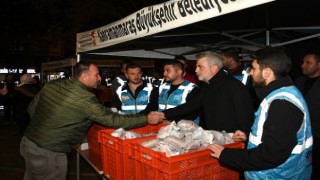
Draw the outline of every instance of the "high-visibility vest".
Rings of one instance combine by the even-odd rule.
[[[256,148],[260,144],[263,133],[263,127],[266,120],[268,116],[269,107],[273,100],[279,99],[283,99],[289,101],[300,109],[304,114],[304,118],[300,128],[297,134],[297,144],[293,149],[288,159],[282,164],[274,168],[265,170],[257,171],[246,171],[245,174],[246,179],[254,180],[255,179],[310,179],[311,171],[311,154],[312,146],[313,142],[309,115],[307,106],[304,100],[302,95],[297,88],[293,86],[289,86],[278,89],[269,94],[262,102],[259,108],[256,113],[256,117],[249,138],[248,149]]]

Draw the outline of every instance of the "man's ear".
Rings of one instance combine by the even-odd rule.
[[[270,81],[275,80],[275,76],[271,68],[267,67],[262,70],[262,74],[263,78],[267,80],[268,81]]]
[[[184,72],[180,69],[178,69],[177,72],[179,75],[183,75],[182,72]]]
[[[270,76],[271,70],[271,69],[267,67],[263,69],[262,72],[262,76],[265,80],[266,79]]]
[[[214,74],[219,71],[219,67],[215,64],[213,66],[212,64],[211,70],[212,74]]]
[[[83,83],[84,84],[86,84],[87,78],[86,74],[84,73],[82,73],[79,78],[79,81]]]

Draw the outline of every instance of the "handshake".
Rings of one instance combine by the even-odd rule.
[[[150,112],[147,116],[148,125],[149,124],[157,124],[161,123],[166,119],[164,113],[155,111]]]

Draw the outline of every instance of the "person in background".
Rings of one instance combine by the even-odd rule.
[[[260,102],[258,97],[257,96],[254,88],[252,85],[252,78],[249,73],[250,71],[250,67],[240,62],[240,57],[239,52],[237,49],[233,48],[230,48],[222,50],[220,54],[222,59],[224,69],[227,74],[242,82],[248,89],[251,96],[252,102],[253,105],[256,110],[258,106],[259,106]]]
[[[320,51],[313,51],[315,52],[310,52],[305,55],[303,59],[303,63],[301,66],[303,76],[296,78],[295,84],[300,91],[303,95],[307,103],[309,110],[312,130],[313,140],[313,151],[312,155],[313,159],[312,166],[313,167],[312,172],[312,180],[320,180],[320,110],[319,112],[320,104]]]
[[[239,51],[233,48],[229,48],[221,51],[221,56],[224,68],[227,73],[228,74],[232,76],[236,79],[240,81],[245,85],[248,86],[248,85],[251,86],[250,76],[249,72],[250,68],[244,64],[240,62]]]
[[[122,63],[121,61],[120,68],[120,74],[115,77],[112,81],[111,83],[112,95],[114,96],[118,87],[124,85],[127,80],[125,74],[126,69],[127,65],[131,62],[129,61],[123,61]]]
[[[7,94],[8,90],[6,85],[4,81],[1,81],[0,84],[0,106],[4,106],[3,105],[5,101],[5,95]],[[5,122],[2,122],[2,118],[1,119],[0,126]]]
[[[103,125],[113,128],[121,128],[128,129],[147,125],[148,124],[157,124],[163,121],[163,116],[157,112],[146,115],[121,115],[113,112],[99,103],[95,95],[88,90],[97,87],[101,80],[97,66],[89,62],[81,61],[74,67],[74,76],[69,79],[64,78],[46,83],[38,94],[33,98],[28,107],[28,112],[30,116],[30,121],[25,131],[20,144],[20,153],[24,158],[26,167],[24,179],[66,179],[67,171],[67,158],[66,153],[70,152],[75,146],[83,141],[89,128],[94,122]]]
[[[204,82],[205,84],[201,86],[200,93],[194,98],[186,103],[171,109],[164,110],[163,112],[166,118],[170,120],[192,112],[201,112],[200,124],[204,129],[221,131],[234,132],[240,130],[244,132],[249,133],[253,121],[254,113],[249,93],[246,87],[239,81],[225,74],[222,68],[222,61],[220,55],[211,51],[206,51],[198,54],[197,57],[196,69],[195,71],[199,80]]]
[[[33,77],[33,82],[31,83],[36,84],[40,89],[42,86],[42,84],[41,84],[39,76],[33,76],[32,79]]]
[[[118,87],[111,103],[111,107],[118,109],[116,110],[125,114],[136,114],[145,109],[149,102],[150,95],[153,88],[153,86],[151,83],[147,83],[142,81],[142,76],[143,74],[142,69],[140,65],[136,63],[129,63],[126,67],[125,74],[127,81],[126,83],[121,86]]]
[[[197,85],[189,81],[184,79],[183,75],[185,70],[183,64],[179,61],[175,60],[171,60],[164,63],[164,72],[163,76],[164,76],[165,83],[162,84],[152,92],[151,99],[149,104],[145,111],[148,113],[153,110],[157,110],[160,112],[164,110],[173,108],[181,105],[186,103],[190,101],[198,95],[200,91]],[[198,116],[198,111],[192,111],[186,114],[170,119],[170,121],[178,121],[182,119],[189,120],[194,120],[198,125],[200,120]]]
[[[197,85],[199,85],[199,82],[197,76],[189,72],[188,73],[187,67],[188,69],[188,61],[185,56],[179,55],[180,56],[175,56],[174,60],[178,60],[179,61],[183,64],[184,68],[184,73],[183,77],[184,79],[189,81]]]
[[[5,82],[1,81],[0,84],[0,92],[1,98],[3,98],[3,96],[7,94],[8,92],[8,90]],[[1,104],[3,104],[4,100],[5,99],[2,99],[1,101],[0,100]]]
[[[162,83],[163,85],[164,80],[160,74],[156,69],[153,69],[151,73],[151,77],[155,78],[154,79],[154,81],[152,83],[154,87],[159,87]]]
[[[29,115],[27,111],[27,108],[33,97],[40,91],[40,87],[37,85],[33,83],[33,79],[31,75],[29,74],[23,74],[20,78],[20,82],[17,87],[15,87],[13,94],[13,101],[15,102],[14,111],[15,112],[14,117],[16,119],[19,130],[22,133],[25,129],[29,121]]]
[[[212,152],[212,156],[219,159],[220,164],[227,167],[244,170],[246,179],[303,179],[305,180],[310,179],[311,171],[311,162],[312,138],[310,120],[307,105],[301,93],[294,85],[288,74],[291,67],[291,61],[285,51],[282,47],[267,47],[256,52],[252,62],[252,69],[250,72],[253,78],[254,87],[258,87],[257,92],[262,101],[256,113],[255,120],[250,133],[247,149],[235,149],[225,148],[220,145],[213,144],[208,147]],[[244,138],[246,136],[242,133]]]
[[[14,111],[13,112],[15,103],[12,98],[15,85],[14,80],[14,74],[7,74],[4,81],[8,90],[8,91],[5,96],[4,105],[4,115],[5,119],[4,124],[6,126],[11,124],[9,123],[15,124],[15,120],[13,119]]]

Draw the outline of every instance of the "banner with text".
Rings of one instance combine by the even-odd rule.
[[[77,33],[77,53],[84,52],[110,46],[131,40],[150,35],[168,30],[197,22],[229,13],[261,4],[269,2],[274,0],[171,0],[164,3],[152,6],[146,7],[122,19],[107,25],[85,32]]]

